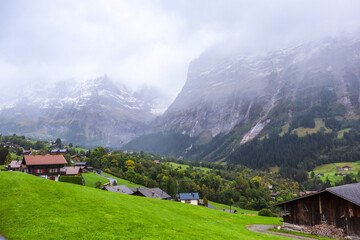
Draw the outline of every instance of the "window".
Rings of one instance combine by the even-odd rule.
[[[45,169],[36,169],[35,173],[44,173],[45,171]]]
[[[58,171],[58,169],[56,168],[50,168],[49,171],[49,173],[57,173]]]

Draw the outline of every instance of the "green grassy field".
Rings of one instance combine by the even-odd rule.
[[[352,167],[352,170],[348,171],[345,172],[348,173],[352,173],[356,176],[359,170],[360,172],[360,161],[356,162],[343,162],[327,164],[316,167],[313,171],[316,174],[321,173],[325,175],[323,176],[318,177],[323,181],[325,181],[327,176],[333,186],[337,180],[338,181],[342,180],[343,176],[335,176],[335,173],[346,173],[343,171],[337,171],[337,167],[341,167],[346,166]],[[309,177],[311,173],[312,172],[309,172]]]
[[[168,164],[171,164],[169,165],[175,168],[180,167],[183,169],[185,169],[189,168],[189,165],[175,163],[173,162],[168,162]],[[211,170],[210,168],[202,167],[194,167],[192,168],[202,170],[206,172],[212,171]]]
[[[249,231],[244,226],[254,224],[281,224],[279,218],[271,218],[227,213],[189,204],[128,195],[115,193],[68,183],[55,182],[19,172],[0,172],[0,222],[0,232],[7,238],[12,240],[21,239],[251,239],[286,239],[278,237]]]
[[[345,133],[349,132],[351,129],[352,128],[347,128],[342,130],[341,130],[337,132],[337,136],[339,139],[343,138],[344,134]]]
[[[85,153],[89,150],[87,149],[82,148],[78,147],[80,148],[73,148],[74,150],[80,153],[80,151],[84,151]]]
[[[103,173],[103,174],[109,177],[111,177],[117,180],[117,185],[125,185],[130,188],[137,187],[143,187],[142,185],[136,184],[124,179],[119,178],[108,173],[104,172]]]
[[[302,127],[292,130],[292,133],[295,133],[296,130],[296,134],[300,137],[302,137],[308,134],[312,134],[317,133],[320,129],[321,127],[325,128],[325,129],[324,133],[328,133],[332,132],[332,130],[328,128],[325,127],[325,122],[320,118],[316,118],[314,119],[315,123],[315,127],[313,128],[306,128]]]
[[[232,205],[231,210],[237,210],[236,214],[242,214],[253,215],[257,215],[258,213],[258,211],[249,210],[238,208],[233,206]],[[225,209],[229,210],[230,208],[230,206],[214,202],[208,200],[208,204],[212,205],[216,209]]]
[[[85,180],[85,186],[91,187],[95,187],[95,183],[98,181],[99,181],[103,184],[102,185],[109,182],[109,180],[94,173],[95,172],[92,172],[88,173],[82,173],[82,175]]]

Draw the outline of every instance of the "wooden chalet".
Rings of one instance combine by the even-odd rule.
[[[58,179],[60,175],[60,169],[64,167],[67,163],[66,159],[61,155],[25,155],[24,158],[21,163],[21,169],[23,172],[38,176],[47,179],[58,181]]]
[[[346,234],[352,236],[360,237],[360,183],[356,183],[328,188],[320,192],[310,195],[305,196],[281,203],[274,205],[280,207],[282,210],[281,214],[285,222],[298,225],[314,226],[325,222],[330,225],[343,229]]]
[[[50,151],[51,155],[64,155],[69,153],[69,150],[66,148],[62,149],[54,149]]]

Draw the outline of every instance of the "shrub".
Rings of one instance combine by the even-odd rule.
[[[81,176],[67,176],[63,175],[59,177],[59,181],[61,182],[65,182],[77,184],[82,185],[83,180]]]
[[[96,181],[95,184],[95,188],[96,188],[100,189],[102,186],[102,185],[101,181]]]
[[[272,212],[271,210],[264,208],[262,209],[258,212],[258,214],[259,216],[272,217],[276,216],[272,213]]]

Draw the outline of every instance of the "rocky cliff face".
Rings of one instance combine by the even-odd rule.
[[[212,137],[222,134],[226,134],[238,126],[247,126],[247,130],[242,136],[239,142],[244,143],[256,137],[274,118],[274,111],[279,104],[286,101],[293,106],[287,109],[288,122],[293,113],[299,112],[299,103],[302,110],[321,103],[321,93],[335,94],[337,102],[345,106],[347,115],[355,114],[359,108],[360,48],[360,42],[358,38],[350,38],[335,39],[331,38],[317,43],[306,44],[293,48],[275,51],[259,56],[222,56],[209,52],[204,54],[190,64],[187,81],[181,92],[162,117],[156,120],[156,130],[176,132],[195,137],[204,132],[210,132]]]
[[[120,146],[124,143],[143,133],[148,127],[148,123],[156,116],[151,112],[161,107],[159,102],[150,101],[148,98],[142,99],[142,96],[148,91],[144,90],[142,93],[132,94],[124,87],[118,87],[108,78],[106,76],[80,83],[75,83],[71,81],[66,81],[35,88],[31,88],[31,86],[18,97],[2,103],[0,114],[0,131],[4,134],[10,134],[14,133],[41,138],[61,137],[65,140],[80,144],[91,145]]]

